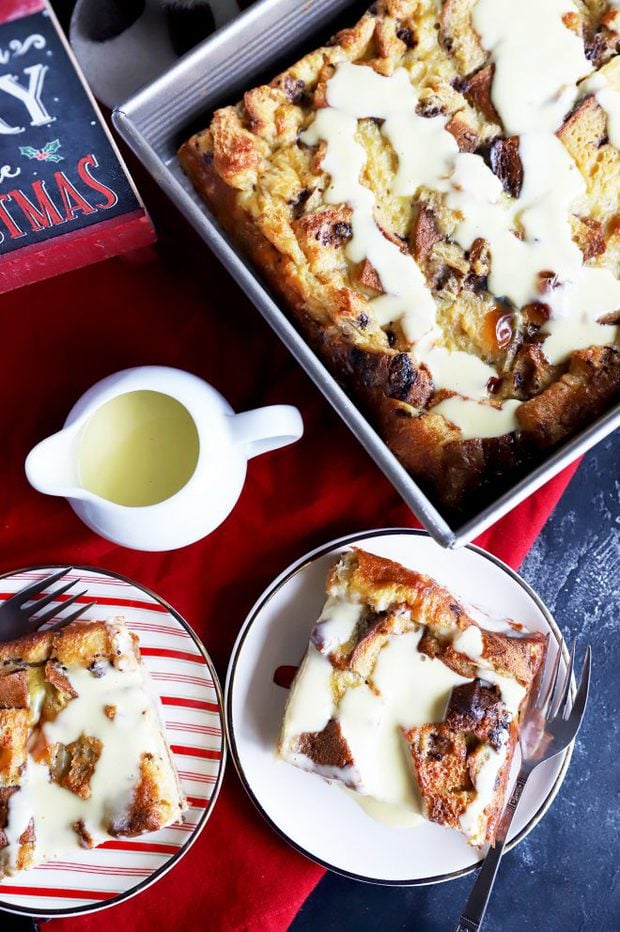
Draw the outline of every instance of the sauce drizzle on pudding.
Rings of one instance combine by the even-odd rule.
[[[584,266],[583,255],[573,236],[570,220],[571,208],[586,191],[585,179],[556,132],[580,94],[593,93],[607,114],[610,141],[617,146],[620,135],[620,91],[611,87],[603,69],[590,78],[593,67],[585,55],[582,37],[566,26],[565,17],[578,11],[572,0],[520,0],[517,10],[513,0],[476,0],[471,20],[493,65],[492,102],[507,135],[516,140],[523,178],[515,197],[507,194],[501,181],[479,153],[460,151],[443,115],[422,116],[417,111],[420,96],[403,67],[386,76],[366,66],[347,62],[337,64],[326,88],[326,103],[300,138],[307,144],[327,143],[322,166],[331,179],[325,200],[331,204],[347,204],[352,210],[352,236],[345,249],[351,262],[368,261],[377,273],[384,293],[370,301],[379,324],[385,327],[397,322],[420,362],[429,369],[436,390],[445,389],[455,394],[432,408],[461,430],[462,439],[492,437],[519,430],[518,400],[491,401],[489,387],[500,374],[489,363],[470,353],[447,347],[430,287],[415,260],[384,234],[378,222],[375,195],[363,182],[367,154],[358,138],[358,121],[367,117],[382,120],[381,135],[390,143],[398,163],[391,194],[411,198],[423,186],[440,193],[459,219],[451,237],[467,252],[478,239],[489,244],[488,291],[519,309],[540,300],[540,275],[552,269],[556,285],[545,297],[551,316],[540,330],[542,351],[551,365],[565,362],[574,350],[616,342],[618,327],[598,322],[601,317],[620,308],[620,283],[608,268]],[[498,349],[509,345],[513,331],[503,319],[495,334]]]

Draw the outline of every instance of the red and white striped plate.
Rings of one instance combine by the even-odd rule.
[[[161,701],[162,718],[177,770],[190,807],[183,824],[177,823],[158,832],[136,838],[110,841],[93,850],[74,853],[69,860],[49,862],[24,874],[0,882],[0,909],[41,917],[86,913],[113,905],[136,894],[152,884],[175,864],[195,840],[207,821],[218,795],[223,775],[226,755],[222,720],[220,687],[213,665],[202,644],[183,618],[154,593],[123,577],[90,567],[74,567],[66,579],[79,578],[88,591],[77,603],[96,600],[97,605],[82,616],[85,621],[123,615],[129,628],[139,637],[142,656]],[[50,575],[58,566],[32,568],[0,576],[0,603],[32,581]],[[68,595],[58,599],[60,612]]]

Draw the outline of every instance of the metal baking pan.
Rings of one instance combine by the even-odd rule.
[[[433,538],[442,546],[453,547],[468,543],[575,459],[620,425],[620,405],[563,445],[523,479],[472,518],[452,528],[403,467],[291,323],[287,315],[257,273],[217,223],[180,168],[176,155],[177,147],[197,129],[205,127],[214,108],[237,100],[243,91],[271,77],[306,51],[318,46],[341,25],[354,22],[365,6],[346,0],[261,0],[178,62],[174,67],[142,90],[113,113],[114,125],[149,171],[200,234],[376,462]]]

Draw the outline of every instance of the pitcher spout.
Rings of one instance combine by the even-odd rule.
[[[30,451],[25,462],[25,470],[28,481],[37,490],[46,494],[67,497],[83,497],[85,490],[80,487],[77,450],[78,437],[74,430],[64,429],[43,440]]]

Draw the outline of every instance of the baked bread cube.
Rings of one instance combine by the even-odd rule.
[[[138,638],[127,629],[122,616],[105,621],[75,622],[58,631],[43,631],[0,645],[0,879],[82,848],[92,848],[111,838],[130,837],[157,830],[178,821],[187,807],[140,654]]]
[[[492,630],[473,618],[468,607],[430,577],[356,548],[346,552],[328,574],[326,604],[311,634],[308,650],[291,687],[278,746],[280,759],[347,787],[360,796],[373,799],[404,821],[413,813],[463,832],[472,846],[493,843],[503,804],[521,716],[545,660],[546,638],[538,632],[529,632],[516,622],[505,622],[500,630]]]

